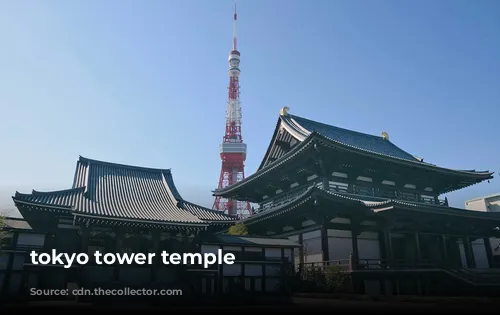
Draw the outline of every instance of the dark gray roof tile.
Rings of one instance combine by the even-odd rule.
[[[286,122],[294,126],[297,131],[307,137],[310,133],[315,132],[333,140],[337,141],[343,144],[360,149],[392,157],[413,161],[420,161],[411,154],[403,150],[388,140],[387,140],[380,136],[376,136],[321,123],[297,116],[292,115],[282,116],[282,117]]]
[[[35,191],[31,194],[24,194],[16,193],[15,201],[34,203],[48,206],[67,207],[75,213],[105,217],[175,223],[194,223],[205,224],[209,221],[232,221],[236,218],[199,206],[183,200],[175,186],[170,169],[155,169],[98,161],[80,157],[76,169],[72,189],[48,192],[39,192]]]

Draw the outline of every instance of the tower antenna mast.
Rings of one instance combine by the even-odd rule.
[[[218,188],[222,189],[244,179],[244,163],[246,159],[247,146],[243,141],[241,131],[241,123],[242,119],[239,87],[240,63],[240,53],[237,49],[237,42],[236,25],[237,21],[236,2],[235,2],[233,21],[233,40],[232,49],[228,56],[229,68],[228,72],[229,76],[228,99],[227,104],[226,115],[225,132],[222,143],[220,145],[220,155],[222,162]],[[250,216],[252,213],[250,203],[222,198],[218,195],[215,199],[213,208],[230,215],[234,215],[241,219]]]

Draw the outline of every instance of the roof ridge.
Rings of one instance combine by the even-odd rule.
[[[74,191],[83,190],[87,187],[85,186],[80,186],[82,187],[71,188],[59,190],[47,191],[38,191],[34,189],[32,190],[32,194],[30,195],[47,195],[57,193],[61,193]]]
[[[328,127],[336,128],[341,130],[359,134],[364,136],[368,136],[373,137],[377,139],[383,139],[383,137],[374,135],[369,133],[365,133],[360,131],[349,129],[333,125],[328,124],[323,122],[313,120],[299,116],[290,114],[288,115],[293,118],[297,118],[308,121],[309,122],[322,125]],[[394,145],[390,140],[385,140],[390,143]],[[302,126],[300,126],[304,129],[307,129]]]
[[[219,210],[211,209],[207,207],[202,206],[192,202],[191,202],[183,199],[179,202],[187,204],[197,207],[198,207],[205,210],[213,213],[217,213],[231,217],[233,217]]]
[[[112,162],[86,158],[80,155],[78,161],[82,163],[86,163],[87,165],[92,164],[99,164],[117,168],[126,168],[139,170],[153,172],[160,172],[171,173],[171,169],[156,168],[139,166]]]

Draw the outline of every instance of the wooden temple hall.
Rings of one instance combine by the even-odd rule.
[[[500,225],[500,213],[473,211],[450,207],[446,198],[441,200],[441,195],[493,178],[491,171],[455,170],[432,164],[403,150],[391,142],[386,131],[379,137],[332,126],[289,114],[286,106],[281,112],[267,151],[257,171],[243,180],[224,189],[215,191],[213,195],[260,204],[258,210],[244,221],[250,234],[285,237],[302,245],[294,259],[303,273],[313,266],[348,265],[356,292],[379,294],[449,294],[487,291],[500,284],[498,273],[500,266],[495,266],[492,259],[492,247]]]
[[[450,207],[443,194],[491,179],[493,173],[486,171],[456,170],[434,165],[403,150],[391,142],[387,133],[376,136],[339,128],[289,114],[286,107],[281,110],[270,144],[258,170],[247,178],[212,194],[235,200],[250,201],[257,207],[253,215],[240,221],[248,228],[249,236],[227,236],[228,228],[238,222],[237,218],[192,203],[182,198],[168,169],[154,169],[79,158],[71,188],[59,191],[16,193],[13,200],[24,220],[7,220],[8,237],[0,251],[0,291],[12,294],[25,293],[31,288],[159,288],[182,289],[184,295],[217,296],[239,292],[283,293],[304,290],[301,280],[313,267],[325,270],[334,265],[345,266],[353,292],[376,294],[449,294],[464,292],[484,292],[500,284],[492,258],[492,248],[500,223],[500,213],[472,211]],[[216,252],[220,249],[236,254],[236,264],[205,269],[195,265],[124,265],[104,266],[91,263],[72,267],[31,265],[28,254],[32,250],[48,253],[52,248],[65,253],[124,252]]]
[[[155,297],[169,301],[197,296],[217,296],[234,293],[238,289],[269,293],[281,293],[286,289],[284,272],[288,262],[292,262],[292,252],[300,245],[285,238],[241,236],[221,234],[236,222],[236,218],[195,204],[183,199],[176,188],[171,171],[167,169],[154,169],[106,162],[80,157],[77,163],[72,187],[66,190],[43,192],[33,190],[30,194],[16,193],[13,200],[25,220],[8,218],[5,228],[9,236],[0,249],[4,255],[0,256],[0,288],[4,296],[27,296],[30,288],[43,289],[94,289],[148,288],[182,290],[182,297]],[[162,250],[170,253],[216,253],[220,250],[235,254],[235,263],[231,265],[213,265],[206,269],[194,262],[186,264],[164,265],[159,258],[154,265],[97,265],[92,259],[96,250],[102,253],[155,253],[158,258]],[[70,269],[60,265],[46,265],[32,264],[28,252],[50,253],[54,248],[59,253],[87,253],[91,259],[89,263],[82,265],[74,264]],[[100,298],[80,295],[79,300]],[[38,298],[58,298],[53,295]]]

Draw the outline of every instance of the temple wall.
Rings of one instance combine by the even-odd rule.
[[[304,259],[304,263],[320,262],[323,261],[323,255],[321,245],[321,230],[315,230],[315,231],[303,233],[303,245]]]
[[[45,238],[45,234],[24,233],[19,233],[18,238],[17,245],[20,246],[43,246],[44,244]]]
[[[358,237],[358,250],[360,259],[381,259],[380,243],[377,232],[371,232],[367,231],[361,233]]]
[[[472,241],[472,246],[474,254],[476,264],[476,268],[489,268],[488,258],[487,257],[486,250],[483,239],[479,239],[473,242]]]
[[[476,268],[489,268],[489,264],[488,262],[486,250],[483,239],[479,239],[471,243],[472,244],[473,252],[475,260],[476,266]],[[463,243],[460,241],[458,241],[462,266],[467,266],[467,264],[464,247]]]
[[[151,276],[151,268],[120,266],[119,280],[122,284],[132,286],[146,286],[150,282]]]
[[[350,255],[352,251],[352,244],[351,231],[343,230],[336,230],[328,229],[328,242],[329,256],[329,260],[348,260]]]
[[[334,230],[328,229],[328,236],[329,256],[330,260],[342,260],[349,259],[350,254],[352,253],[352,235],[351,231],[345,230]],[[380,246],[377,232],[363,232],[357,236],[358,244],[358,254],[360,259],[381,259],[380,250]]]
[[[83,278],[86,284],[96,283],[97,282],[109,282],[113,280],[113,277],[114,267],[94,266],[83,266],[83,270],[84,276]]]

